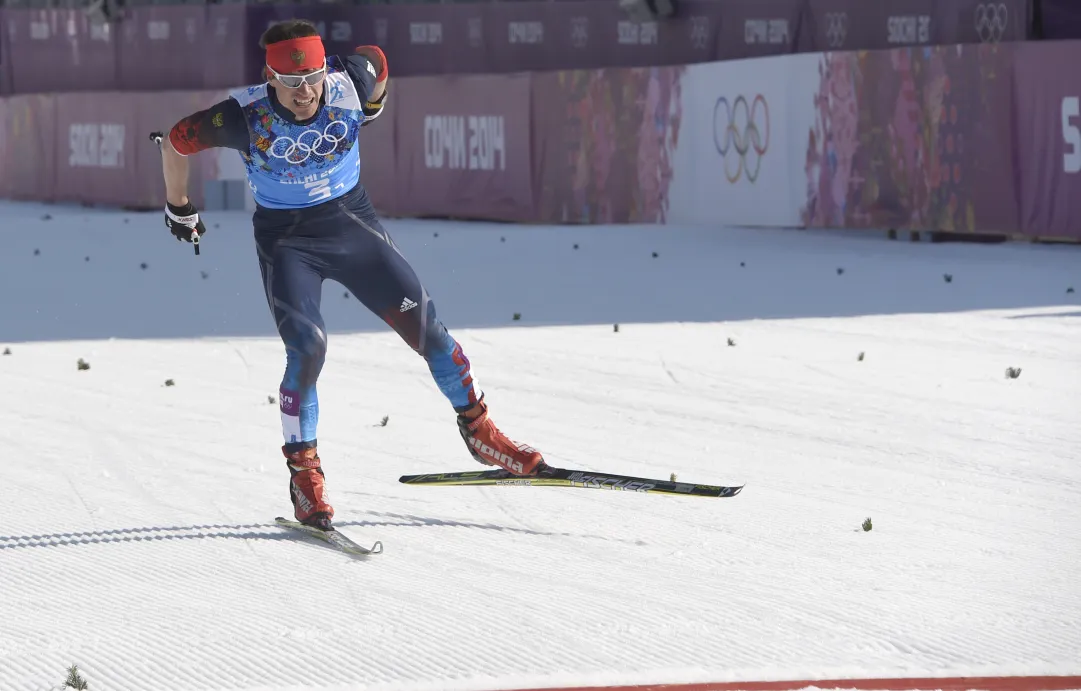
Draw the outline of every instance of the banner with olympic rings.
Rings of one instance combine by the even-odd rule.
[[[817,61],[811,54],[689,66],[682,79],[683,103],[682,144],[674,151],[674,173],[670,189],[668,220],[672,223],[729,224],[786,227],[800,226],[805,185],[792,171],[801,169],[805,144],[799,132],[813,116]]]

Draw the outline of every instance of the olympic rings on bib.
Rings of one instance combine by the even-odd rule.
[[[329,123],[321,133],[314,129],[305,130],[294,139],[285,135],[275,138],[267,153],[274,158],[283,159],[294,164],[304,163],[314,153],[319,156],[325,156],[334,152],[338,144],[347,137],[349,130],[349,124],[342,120],[336,120]],[[337,125],[341,130],[334,130]]]

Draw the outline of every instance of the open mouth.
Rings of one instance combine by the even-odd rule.
[[[305,108],[311,106],[315,100],[314,96],[305,99],[295,98],[293,100],[296,105],[301,108]]]

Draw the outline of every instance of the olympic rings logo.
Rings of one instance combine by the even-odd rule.
[[[693,48],[700,50],[707,48],[710,40],[711,34],[710,20],[708,16],[692,16],[690,19],[690,41]]]
[[[770,138],[770,124],[768,104],[763,95],[757,94],[749,106],[746,98],[740,94],[730,106],[728,99],[722,96],[717,99],[714,110],[713,131],[715,147],[724,161],[725,176],[730,183],[736,183],[745,173],[748,181],[754,183],[759,175],[762,159],[768,150]]]
[[[334,152],[338,144],[348,135],[349,126],[344,120],[336,120],[329,123],[321,133],[314,129],[305,130],[296,139],[286,136],[280,136],[275,139],[270,147],[268,152],[271,157],[286,160],[291,163],[298,164],[305,162],[313,152],[322,157]],[[334,127],[340,127],[340,134],[331,133]]]
[[[825,27],[825,34],[828,46],[835,49],[843,47],[846,38],[848,25],[848,18],[847,13],[843,12],[837,13],[826,13],[824,17]]]
[[[570,36],[573,47],[578,48],[583,48],[589,43],[589,21],[588,17],[573,17],[571,21]]]
[[[1001,41],[1008,26],[1008,9],[1005,3],[981,3],[975,9],[975,27],[981,41],[985,43]]]

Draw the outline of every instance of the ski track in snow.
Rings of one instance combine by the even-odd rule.
[[[0,493],[0,688],[25,691],[54,688],[75,663],[93,689],[456,689],[468,691],[565,685],[855,677],[1081,673],[1080,525],[1081,521],[1081,301],[1065,287],[1081,284],[1081,252],[1077,247],[916,245],[856,234],[632,227],[550,228],[387,220],[469,357],[501,429],[542,449],[554,465],[746,487],[737,498],[715,500],[552,488],[425,488],[400,485],[399,474],[479,469],[464,450],[450,411],[418,357],[335,283],[323,291],[331,344],[320,385],[320,447],[339,526],[362,545],[381,539],[386,553],[359,561],[273,526],[273,516],[291,514],[275,403],[285,357],[262,298],[246,214],[215,214],[199,258],[164,234],[157,215],[3,203],[5,253],[0,258],[0,345],[13,351],[0,359],[0,435],[10,455]],[[1006,366],[1022,367],[1020,379],[1006,379]]]

